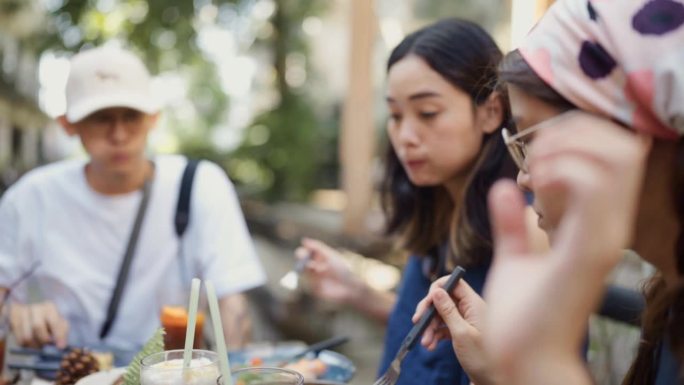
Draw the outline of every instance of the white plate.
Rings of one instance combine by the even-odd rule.
[[[110,385],[122,375],[125,373],[126,369],[125,367],[121,368],[116,368],[109,370],[97,372],[84,377],[78,381],[75,385]]]

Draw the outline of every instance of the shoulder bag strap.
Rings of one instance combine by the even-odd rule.
[[[175,230],[178,238],[178,257],[180,269],[180,279],[183,284],[189,284],[191,281],[188,271],[189,271],[188,263],[185,259],[183,248],[183,236],[189,224],[190,218],[191,199],[193,182],[199,160],[189,158],[182,176],[176,211],[174,219]]]
[[[108,335],[116,318],[118,309],[125,286],[128,279],[129,273],[140,232],[150,197],[151,181],[149,178],[145,183],[142,190],[143,194],[137,213],[134,224],[117,278],[116,285],[108,306],[105,320],[100,331],[100,338],[103,339]]]
[[[174,221],[176,234],[181,239],[189,223],[190,215],[190,201],[194,177],[199,161],[193,159],[189,159],[183,173],[175,217]]]

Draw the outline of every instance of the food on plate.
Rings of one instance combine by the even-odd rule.
[[[303,375],[306,380],[313,380],[318,378],[325,374],[328,369],[326,363],[319,359],[308,359],[304,358],[283,367],[286,369],[289,369],[297,372]]]
[[[99,370],[109,370],[113,368],[114,356],[112,352],[107,352],[93,351],[91,353],[99,364]]]
[[[280,367],[298,372],[302,374],[306,380],[312,380],[319,379],[325,375],[328,369],[328,365],[320,359],[316,358],[304,358],[291,362],[287,362],[279,361],[277,355],[270,357],[268,355],[264,357],[256,355],[249,358],[241,365],[235,365],[232,369],[239,369],[253,367]]]
[[[253,357],[248,360],[246,364],[233,366],[233,369],[239,369],[253,367],[280,367],[301,373],[307,380],[319,379],[327,372],[328,368],[327,364],[321,360],[317,358],[314,359],[304,358],[294,362],[284,363],[279,363],[271,359],[266,359],[259,357]]]
[[[249,360],[250,366],[256,367],[263,366],[264,364],[264,360],[260,357],[254,357]]]
[[[96,372],[100,370],[99,363],[92,353],[84,349],[74,348],[64,355],[60,364],[60,368],[58,371],[55,384],[58,385],[73,385],[80,379],[88,375]]]

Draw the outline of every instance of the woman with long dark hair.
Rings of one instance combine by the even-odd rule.
[[[647,307],[641,318],[642,336],[635,360],[623,385],[684,384],[684,139],[684,72],[682,64],[684,41],[684,2],[625,0],[617,4],[611,2],[560,0],[553,6],[527,38],[521,49],[506,56],[501,65],[500,78],[507,86],[517,130],[503,133],[519,169],[518,186],[533,192],[540,226],[548,232],[553,246],[549,255],[532,253],[527,246],[522,216],[523,200],[515,186],[506,183],[493,187],[490,200],[496,244],[496,256],[487,288],[487,304],[477,311],[488,314],[484,334],[487,353],[483,357],[506,384],[589,384],[593,382],[576,352],[584,333],[584,322],[601,299],[605,278],[619,260],[623,249],[629,247],[658,269],[645,289]],[[430,296],[444,315],[454,307],[445,292],[435,287]],[[429,339],[444,336],[433,324]],[[444,319],[451,330],[459,327],[447,315]]]
[[[515,167],[508,156],[500,131],[510,118],[504,96],[496,90],[496,68],[502,55],[492,38],[478,25],[464,20],[450,19],[433,24],[408,35],[391,53],[387,66],[387,89],[386,98],[389,115],[387,130],[390,144],[386,151],[384,180],[381,186],[382,207],[387,217],[387,234],[401,237],[402,245],[411,255],[405,267],[402,283],[396,296],[379,293],[371,289],[345,267],[336,251],[317,241],[305,239],[300,254],[310,253],[312,259],[306,270],[313,285],[314,294],[351,305],[387,323],[386,345],[379,372],[384,372],[412,326],[411,317],[418,301],[426,295],[433,279],[447,273],[458,264],[468,269],[465,278],[478,293],[482,289],[492,255],[491,235],[486,197],[491,185],[501,177],[513,177]],[[455,358],[451,345],[444,342],[431,351],[418,346],[405,358],[398,384],[466,384],[470,381]]]

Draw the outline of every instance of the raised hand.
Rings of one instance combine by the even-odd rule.
[[[497,371],[511,384],[587,384],[592,383],[579,355],[579,350],[588,317],[599,300],[606,276],[618,261],[631,236],[643,172],[648,143],[612,122],[583,113],[575,113],[557,122],[557,126],[540,131],[532,143],[528,159],[531,186],[536,199],[559,200],[565,209],[555,230],[550,253],[535,253],[530,250],[524,223],[524,201],[519,189],[510,182],[500,182],[491,190],[489,199],[495,240],[495,259],[486,284],[485,297],[489,307],[485,332],[485,345]]]

